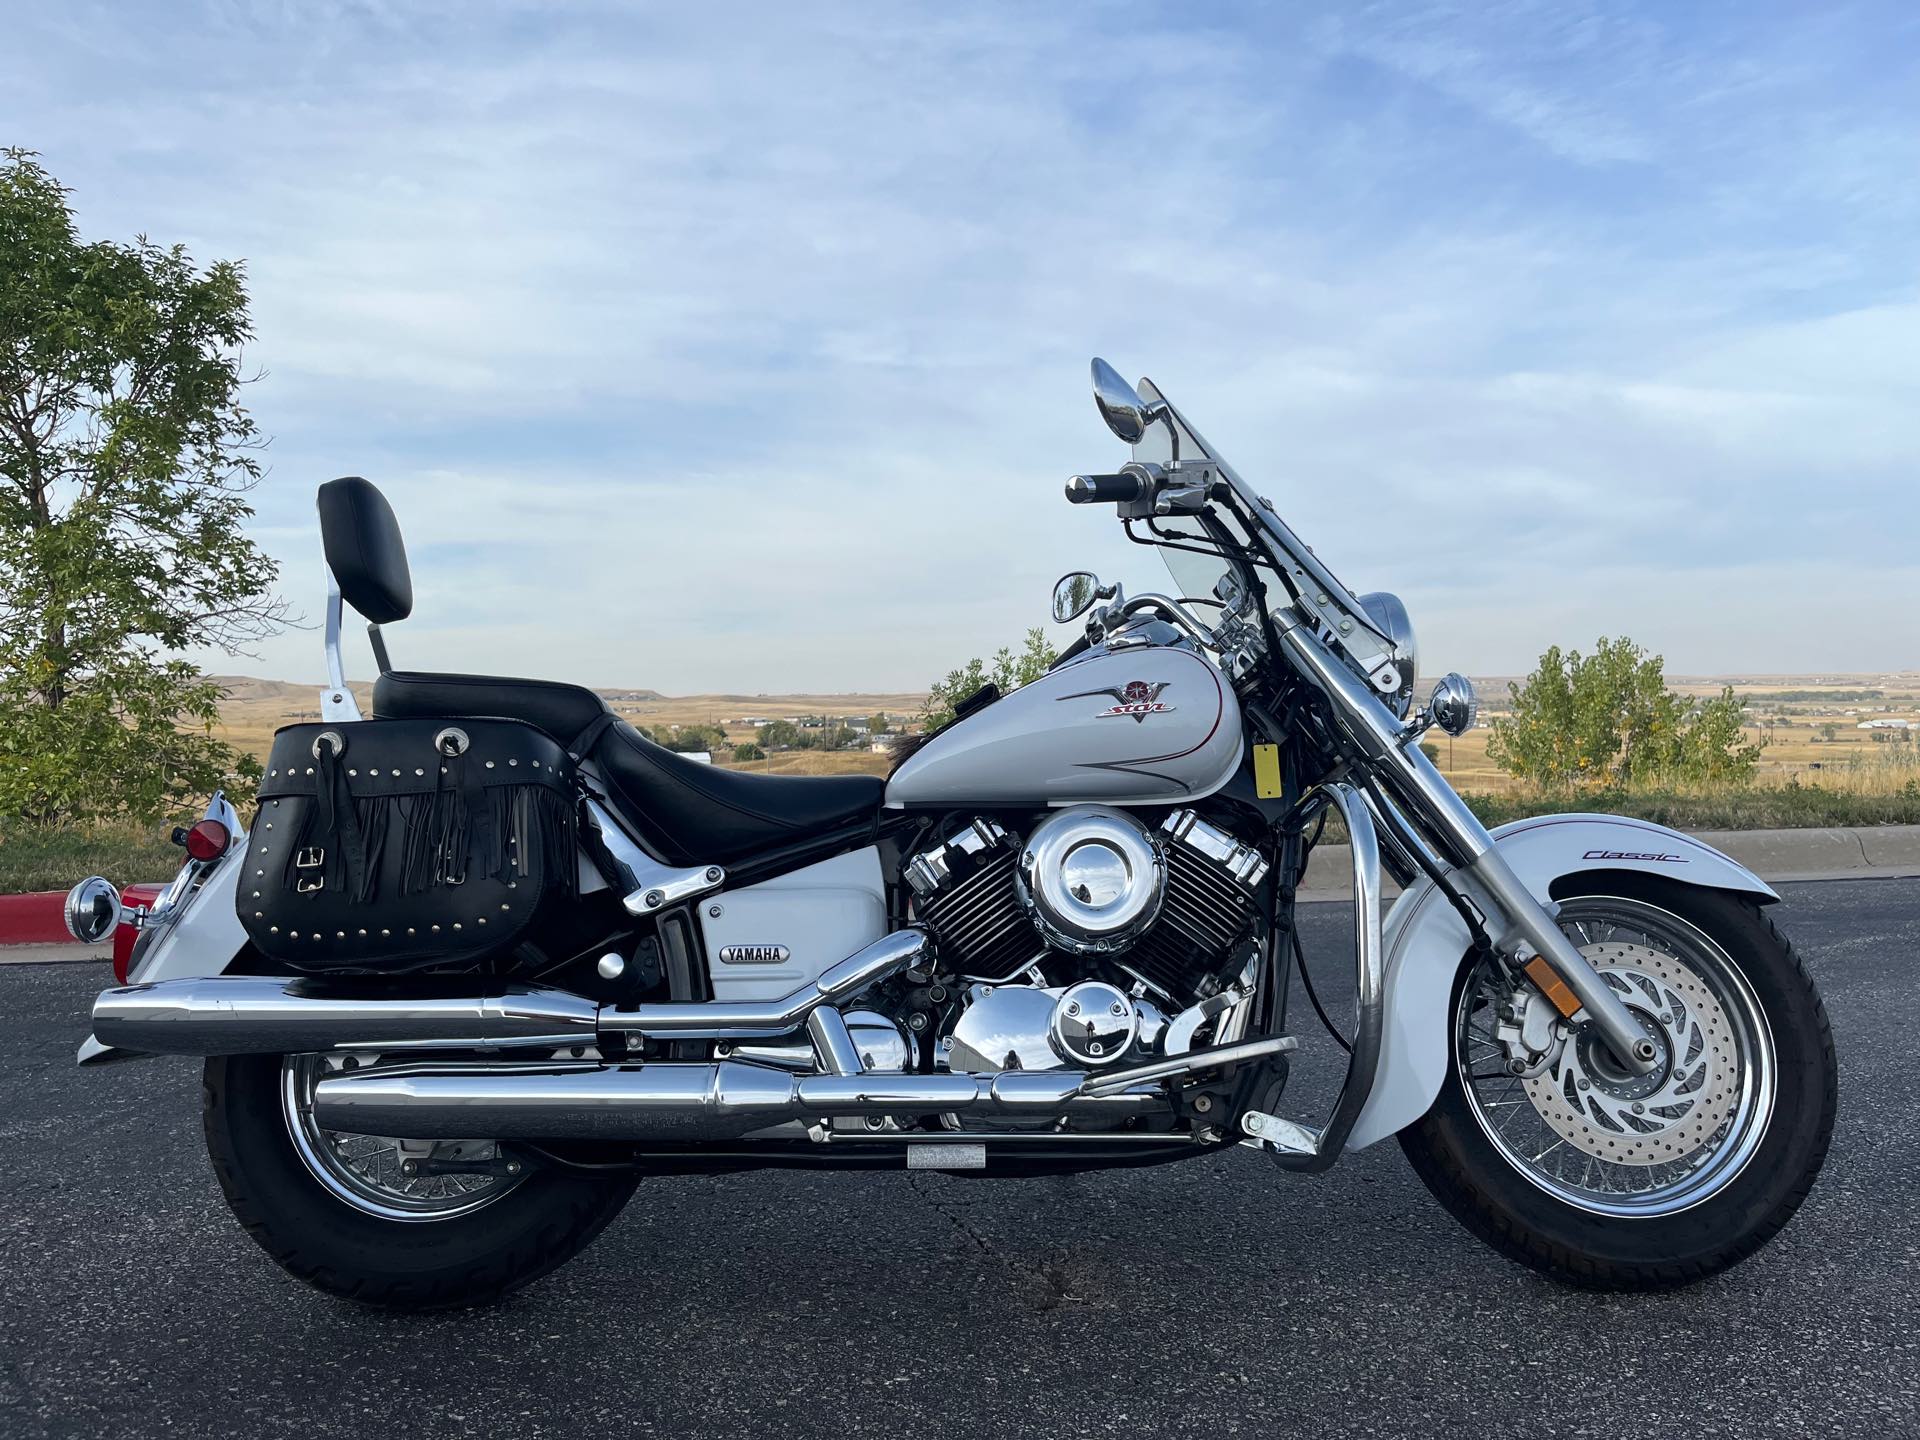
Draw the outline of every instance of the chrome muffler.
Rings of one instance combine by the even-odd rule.
[[[1166,1093],[1149,1085],[1222,1065],[1260,1059],[1295,1047],[1293,1037],[1270,1037],[1201,1051],[1121,1071],[1012,1071],[993,1074],[876,1072],[804,1075],[737,1060],[703,1063],[655,1062],[631,1065],[529,1066],[422,1065],[335,1074],[320,1079],[313,1094],[314,1120],[324,1130],[424,1139],[458,1134],[506,1140],[587,1140],[672,1143],[732,1139],[781,1123],[843,1117],[991,1114],[1006,1118],[1049,1119],[1093,1114],[1118,1119],[1165,1106]]]
[[[312,980],[275,977],[219,976],[178,979],[110,989],[98,996],[93,1009],[93,1035],[101,1044],[134,1052],[196,1056],[301,1053],[346,1049],[488,1049],[510,1046],[554,1047],[596,1044],[600,1006],[564,991],[516,986],[497,996],[353,999]]]
[[[93,1006],[93,1035],[101,1045],[147,1054],[211,1055],[304,1053],[356,1049],[393,1050],[547,1048],[596,1045],[603,1037],[766,1038],[793,1033],[818,1006],[840,1006],[874,984],[911,966],[925,950],[926,936],[917,930],[900,930],[877,940],[788,995],[769,1002],[666,1003],[619,1010],[555,988],[514,985],[497,995],[412,998],[344,995],[342,984],[309,978],[217,976],[168,980],[105,990]]]

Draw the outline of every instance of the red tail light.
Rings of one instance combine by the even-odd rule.
[[[188,853],[193,859],[201,861],[212,861],[223,855],[230,844],[231,836],[227,827],[218,820],[202,819],[185,832],[184,845]]]

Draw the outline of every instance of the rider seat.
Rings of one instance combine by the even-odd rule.
[[[495,717],[519,720],[539,728],[571,748],[588,730],[598,730],[583,758],[594,763],[616,814],[662,859],[673,865],[727,864],[876,818],[886,783],[878,776],[786,777],[736,771],[696,761],[654,743],[615,716],[601,697],[585,687],[545,681],[433,673],[387,672],[374,683],[374,713],[381,718]]]

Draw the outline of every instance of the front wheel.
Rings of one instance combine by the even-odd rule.
[[[1517,987],[1489,959],[1466,967],[1455,989],[1450,1073],[1432,1110],[1400,1135],[1403,1149],[1426,1185],[1455,1217],[1506,1256],[1563,1280],[1592,1288],[1641,1290],[1677,1286],[1720,1272],[1757,1251],[1796,1212],[1823,1164],[1836,1114],[1837,1072],[1830,1026],[1816,989],[1789,943],[1760,906],[1733,894],[1616,875],[1592,882],[1605,891],[1563,897],[1558,922],[1639,1020],[1660,1053],[1652,1075],[1628,1076],[1586,1022],[1565,1023],[1528,984]]]
[[[228,1204],[249,1233],[283,1268],[324,1291],[370,1304],[406,1309],[442,1308],[491,1301],[541,1276],[576,1254],[617,1215],[634,1189],[632,1177],[540,1168],[483,1140],[414,1142],[322,1131],[311,1120],[311,1094],[324,1062],[320,1056],[237,1056],[209,1058],[203,1073],[203,1123],[208,1152]]]

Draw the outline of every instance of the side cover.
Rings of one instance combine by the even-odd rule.
[[[885,792],[889,807],[1099,802],[1126,806],[1176,803],[1206,796],[1228,782],[1244,757],[1238,699],[1212,662],[1189,649],[1153,646],[1098,653],[1050,672],[933,738],[894,773]]]
[[[718,1001],[774,1000],[791,992],[887,932],[885,886],[877,849],[871,846],[783,874],[756,885],[722,892],[702,902],[700,920],[713,996]]]
[[[1402,893],[1385,920],[1386,964],[1382,1048],[1374,1086],[1346,1144],[1354,1150],[1392,1134],[1422,1116],[1438,1096],[1450,1058],[1450,1009],[1455,978],[1472,940],[1464,922],[1429,880],[1423,879]],[[1777,893],[1738,862],[1691,837],[1655,824],[1603,815],[1571,814],[1521,820],[1492,831],[1500,851],[1529,891],[1548,902],[1556,880],[1587,870],[1634,871],[1698,886],[1744,892],[1766,901],[1778,901]]]

